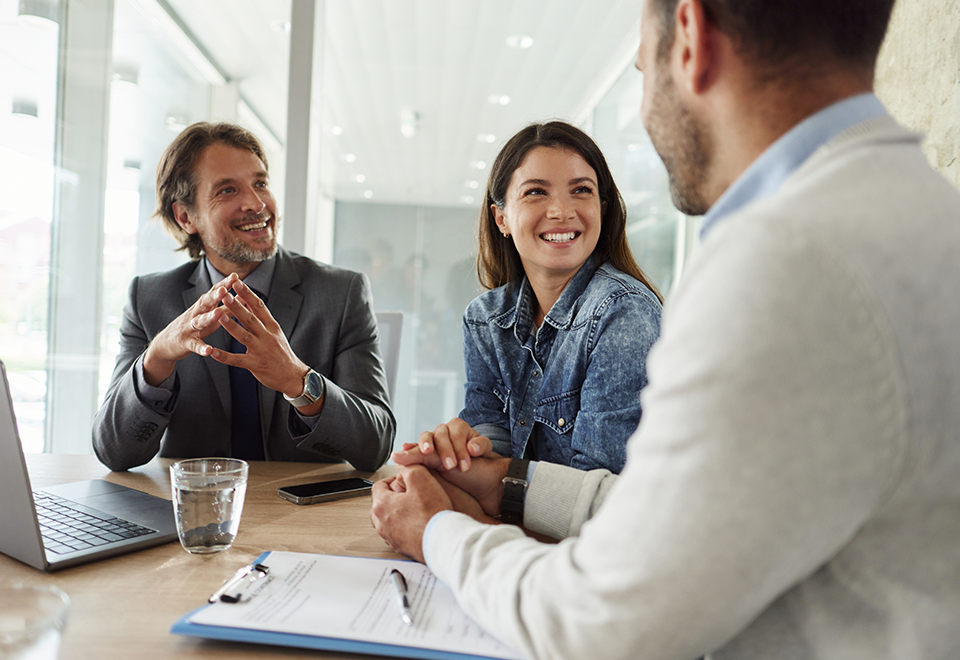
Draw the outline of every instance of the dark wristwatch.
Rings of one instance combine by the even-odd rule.
[[[509,524],[522,525],[523,519],[525,493],[527,486],[527,472],[529,460],[512,458],[508,470],[508,475],[502,480],[504,488],[502,500],[500,505],[501,521]]]
[[[312,369],[304,376],[304,387],[302,393],[297,397],[292,398],[284,394],[284,398],[294,407],[303,407],[311,404],[318,400],[323,394],[323,380],[319,373]]]

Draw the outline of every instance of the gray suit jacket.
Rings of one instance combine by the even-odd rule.
[[[390,409],[369,282],[362,274],[319,263],[280,249],[267,302],[268,308],[281,327],[296,355],[324,377],[325,403],[316,428],[311,431],[281,394],[258,383],[265,455],[268,460],[330,462],[344,459],[360,470],[373,471],[385,462],[395,436],[395,420]],[[231,399],[228,366],[193,354],[178,362],[173,396],[164,407],[152,408],[139,399],[133,366],[155,336],[213,286],[202,262],[191,262],[166,272],[137,277],[131,283],[121,326],[121,347],[106,398],[94,421],[92,446],[100,460],[113,470],[124,470],[146,463],[156,455],[179,458],[230,455]],[[221,327],[206,339],[210,345],[229,351],[231,337]]]

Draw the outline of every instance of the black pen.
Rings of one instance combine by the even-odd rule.
[[[397,569],[392,569],[390,576],[396,592],[401,610],[401,617],[405,624],[409,625],[413,625],[412,613],[409,604],[407,593],[407,585],[404,576]]]
[[[238,588],[246,580],[254,581],[260,578],[266,577],[269,571],[268,567],[262,564],[251,564],[241,568],[216,591],[209,597],[208,602],[213,603],[219,601],[231,603],[235,603],[240,601],[241,594],[239,592],[235,594],[230,594],[229,592]]]

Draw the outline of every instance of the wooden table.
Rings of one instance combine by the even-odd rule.
[[[190,555],[176,542],[48,574],[0,554],[0,583],[54,584],[71,596],[72,606],[60,653],[60,660],[149,660],[169,658],[358,658],[371,656],[347,655],[268,646],[203,640],[168,633],[171,625],[183,615],[204,604],[211,593],[239,568],[269,549],[369,557],[399,558],[373,530],[369,517],[370,496],[299,507],[277,497],[279,486],[350,476],[378,479],[395,471],[387,466],[373,475],[357,472],[348,465],[271,462],[251,462],[245,503],[237,540],[229,550],[213,555]],[[27,454],[33,489],[73,481],[101,478],[170,499],[168,459],[159,459],[126,473],[110,472],[94,456]]]

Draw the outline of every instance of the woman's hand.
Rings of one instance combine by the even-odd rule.
[[[458,418],[454,418],[450,422],[440,425],[432,432],[425,432],[420,435],[417,445],[409,443],[403,443],[403,451],[395,452],[392,457],[395,462],[400,465],[422,464],[432,469],[442,471],[458,470],[465,472],[469,470],[472,458],[492,455],[492,445],[490,439],[476,432],[470,425]]]

